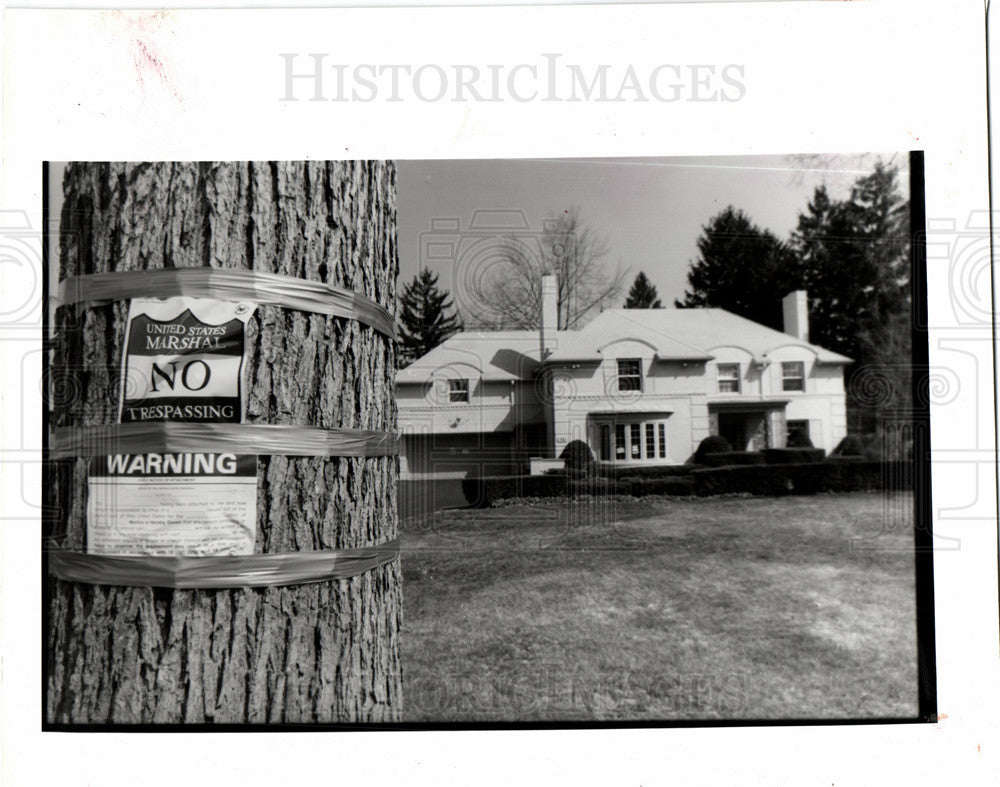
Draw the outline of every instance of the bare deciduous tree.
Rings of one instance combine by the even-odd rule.
[[[628,271],[620,266],[610,269],[606,262],[611,250],[606,239],[596,234],[581,218],[579,209],[574,207],[559,215],[551,215],[544,221],[542,232],[498,238],[497,262],[488,268],[474,298],[479,314],[464,314],[467,325],[475,322],[510,328],[533,329],[539,326],[542,275],[557,275],[558,325],[560,329],[578,328],[618,298],[626,282]]]

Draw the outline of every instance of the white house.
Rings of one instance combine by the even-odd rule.
[[[843,367],[852,360],[808,342],[807,293],[796,291],[783,298],[784,334],[720,309],[617,309],[605,311],[581,330],[556,330],[556,281],[549,275],[542,280],[541,330],[460,332],[397,373],[402,477],[457,477],[525,472],[529,459],[555,460],[573,440],[586,443],[597,461],[640,465],[685,463],[706,435],[721,434],[737,451],[782,447],[793,430],[807,434],[814,446],[830,450],[847,434]]]

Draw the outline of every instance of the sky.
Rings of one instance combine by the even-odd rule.
[[[405,160],[398,162],[398,232],[400,256],[400,286],[410,282],[424,263],[439,275],[439,285],[450,290],[459,280],[454,262],[422,256],[422,237],[431,241],[442,234],[432,230],[432,219],[458,219],[460,230],[467,228],[475,211],[522,211],[531,230],[538,231],[545,217],[577,206],[585,223],[608,242],[611,250],[605,262],[610,271],[619,265],[629,270],[628,283],[642,270],[656,286],[661,300],[668,306],[683,295],[688,267],[697,255],[696,241],[705,223],[730,204],[741,209],[759,226],[786,240],[817,186],[825,183],[832,198],[846,197],[854,180],[870,171],[879,157],[899,167],[901,193],[908,193],[907,154],[838,154],[821,157],[772,156],[746,157],[610,159]]]
[[[398,162],[397,192],[400,287],[411,281],[422,265],[422,240],[441,236],[431,228],[433,219],[457,219],[461,229],[467,228],[476,211],[521,211],[531,231],[539,230],[544,217],[577,206],[588,227],[607,240],[611,250],[605,262],[610,271],[619,265],[629,270],[628,283],[640,271],[646,272],[667,307],[684,294],[687,270],[697,254],[696,241],[704,224],[729,204],[742,209],[759,225],[786,239],[819,184],[825,183],[833,198],[846,196],[854,180],[870,171],[877,160],[890,161],[900,169],[900,190],[908,193],[908,159],[905,153],[837,154],[820,157],[791,156],[601,159],[402,160]],[[50,165],[51,217],[60,216],[64,163]],[[455,266],[440,260],[424,260],[439,276],[439,284],[449,290],[457,279]]]

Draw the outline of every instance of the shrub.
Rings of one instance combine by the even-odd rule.
[[[550,497],[564,494],[567,482],[564,476],[536,475],[522,475],[518,476],[503,476],[487,478],[467,478],[462,481],[463,491],[467,500],[474,506],[490,506],[495,500],[519,497]]]
[[[580,440],[572,440],[565,448],[560,456],[565,463],[567,469],[575,470],[588,469],[594,462],[594,456],[589,446],[584,442]]]
[[[899,490],[913,488],[912,463],[904,462],[886,463],[870,461],[853,462],[832,462],[755,466],[733,466],[698,470],[693,475],[696,494],[703,496],[731,493],[747,493],[759,495],[815,494],[821,492]]]
[[[822,461],[826,462],[842,464],[846,464],[869,461],[878,461],[876,460],[869,460],[862,456],[843,456],[831,454]]]
[[[463,480],[463,491],[472,505],[483,507],[494,505],[497,501],[516,498],[543,498],[567,495],[572,497],[583,496],[631,495],[636,497],[648,495],[691,495],[695,493],[695,480],[691,475],[642,478],[636,477],[617,480],[595,476],[579,478],[567,478],[560,476],[539,475],[535,476],[510,476],[490,478],[472,478]]]
[[[659,478],[683,476],[688,475],[697,468],[691,465],[667,465],[637,466],[608,464],[606,465],[595,465],[596,473],[602,477],[615,479],[648,478]]]
[[[763,454],[759,452],[739,451],[727,451],[709,454],[703,458],[703,463],[707,466],[712,467],[716,467],[732,465],[760,465],[765,463],[765,458]]]
[[[913,461],[913,446],[912,435],[908,434],[907,430],[897,427],[884,427],[881,431],[849,435],[843,442],[850,440],[848,447],[853,451],[857,451],[859,442],[861,453],[866,459],[888,461]],[[841,446],[839,445],[835,450],[839,451]]]
[[[574,479],[567,482],[565,489],[566,494],[572,496],[588,495],[595,496],[629,493],[627,484],[611,479],[592,476],[584,479]]]
[[[568,478],[575,479],[582,479],[593,478],[599,476],[598,465],[596,462],[586,468],[576,469],[566,469],[565,474]]]
[[[788,436],[786,443],[786,448],[813,448],[813,444],[807,433],[800,431],[793,431]]]
[[[693,495],[695,491],[695,480],[692,475],[680,476],[657,478],[638,478],[631,480],[628,484],[628,493],[636,497],[641,497],[647,495]],[[624,485],[624,481],[619,483]]]
[[[763,453],[766,464],[781,464],[804,463],[819,462],[823,461],[825,454],[824,449],[808,448],[767,448]]]
[[[651,495],[693,495],[695,484],[693,477],[689,476],[641,477],[633,477],[618,479],[593,478],[583,481],[570,481],[566,486],[566,493],[573,496],[586,495],[594,496],[617,495],[640,497]]]
[[[700,496],[707,496],[743,492],[752,494],[774,496],[790,494],[793,488],[789,483],[786,468],[778,469],[765,466],[731,466],[699,470],[694,475],[695,493]]]
[[[866,456],[866,452],[864,444],[859,436],[855,435],[846,435],[832,451],[830,456],[843,457],[862,457]]]
[[[694,461],[699,464],[704,464],[704,459],[707,455],[723,452],[731,452],[732,448],[726,439],[720,435],[710,435],[702,440],[699,445],[694,456]]]
[[[594,476],[579,478],[542,475],[463,479],[463,489],[471,505],[490,506],[501,500],[516,498],[530,498],[624,495],[639,497],[650,495],[696,495],[703,496],[736,493],[759,495],[815,494],[821,492],[871,491],[913,489],[913,466],[911,462],[881,462],[865,460],[841,460],[771,465],[734,465],[712,468],[695,468],[689,474],[657,477],[632,476],[616,479]]]

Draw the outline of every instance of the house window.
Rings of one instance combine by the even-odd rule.
[[[809,430],[809,424],[808,420],[789,420],[786,424],[787,434],[786,445],[793,446],[803,446],[810,445]]]
[[[602,461],[631,462],[642,462],[667,458],[665,422],[657,420],[637,420],[623,423],[601,424],[596,436],[600,444],[596,449]]]
[[[469,379],[449,379],[449,401],[453,403],[460,402],[469,402]]]
[[[618,391],[641,391],[641,363],[639,359],[620,359],[618,362]]]
[[[804,363],[800,361],[798,362],[784,362],[781,364],[782,370],[782,387],[783,391],[804,391]]]
[[[740,390],[740,383],[739,378],[740,368],[739,364],[717,364],[719,392],[726,393],[738,393]]]
[[[611,461],[611,447],[610,426],[606,424],[601,426],[600,433],[600,453],[602,461]]]

